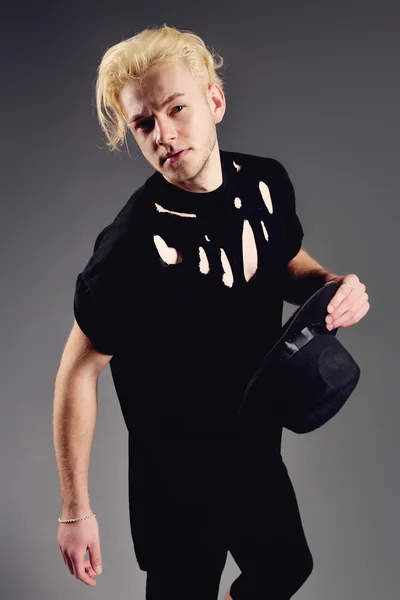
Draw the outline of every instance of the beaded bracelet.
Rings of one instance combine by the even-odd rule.
[[[61,523],[67,523],[76,522],[82,520],[83,520],[97,516],[93,513],[94,514],[90,515],[73,519],[60,520],[62,519],[58,518],[58,521]]]

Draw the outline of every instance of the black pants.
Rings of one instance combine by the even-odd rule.
[[[225,483],[225,489],[221,489],[208,501],[191,502],[169,501],[164,503],[158,521],[159,542],[158,546],[159,560],[147,571],[146,584],[146,600],[217,600],[221,576],[229,550],[242,573],[229,587],[233,600],[289,600],[308,578],[313,568],[313,560],[304,532],[295,493],[286,468],[279,454],[267,462],[244,461],[240,469],[236,460],[234,471]]]

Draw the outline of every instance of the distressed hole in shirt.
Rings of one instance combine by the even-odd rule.
[[[201,273],[205,274],[209,273],[210,267],[209,268],[209,263],[206,252],[205,252],[204,248],[200,246],[199,249],[199,260],[200,258],[199,264],[199,268]]]
[[[269,235],[267,230],[265,226],[263,221],[261,219],[261,224],[264,236],[267,241],[269,240]]]
[[[231,267],[227,256],[223,248],[220,248],[221,257],[221,261],[224,273],[222,279],[223,283],[228,287],[232,287],[233,283],[233,275]]]
[[[234,162],[236,161],[233,161],[233,165],[235,166],[237,172],[239,172],[242,167],[243,166],[236,163]]]
[[[168,246],[164,239],[158,235],[154,235],[153,240],[159,254],[162,260],[169,265],[178,264],[182,262],[182,257],[180,252],[176,248]]]
[[[274,213],[273,212],[273,208],[272,201],[270,193],[269,188],[263,181],[259,181],[259,189],[264,202],[270,214]]]
[[[175,211],[172,211],[168,209],[163,208],[160,204],[156,203],[154,203],[156,208],[158,212],[163,212],[183,217],[196,218],[197,218],[197,215],[192,213],[183,213]]]
[[[242,206],[242,202],[240,198],[238,197],[237,196],[234,200],[234,204],[237,209],[240,209]]]
[[[254,275],[257,270],[258,266],[258,256],[256,243],[253,230],[248,220],[245,218],[243,225],[242,242],[243,264],[244,275],[247,282]]]

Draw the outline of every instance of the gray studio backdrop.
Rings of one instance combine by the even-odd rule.
[[[302,437],[284,429],[282,453],[294,486],[315,565],[311,576],[295,596],[300,600],[391,600],[398,596],[399,418],[398,363],[399,308],[398,246],[400,217],[399,150],[399,10],[394,2],[231,2],[118,2],[20,3],[2,18],[2,156],[1,235],[2,330],[1,507],[1,544],[0,591],[2,600],[144,599],[145,574],[138,569],[128,525],[127,435],[108,367],[99,380],[99,411],[90,464],[89,488],[92,507],[98,516],[104,570],[94,590],[72,577],[64,564],[56,540],[61,505],[52,436],[52,412],[54,384],[62,350],[73,323],[72,303],[76,277],[90,257],[96,234],[115,217],[132,193],[152,171],[131,141],[129,154],[110,155],[96,120],[93,98],[96,66],[106,48],[150,25],[167,24],[194,31],[224,57],[227,112],[218,129],[220,148],[278,158],[286,167],[295,186],[298,212],[305,231],[303,247],[325,267],[340,274],[356,273],[367,287],[371,305],[370,313],[357,325],[337,331],[339,338],[361,365],[361,382],[340,413],[321,429]],[[220,600],[240,571],[229,553],[220,588]],[[296,308],[285,304],[284,322]]]

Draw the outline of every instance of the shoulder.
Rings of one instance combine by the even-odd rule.
[[[146,200],[147,193],[144,184],[134,192],[113,220],[108,224],[97,234],[93,249],[93,253],[97,253],[100,249],[102,254],[113,252],[126,243],[134,241],[137,237],[140,231],[142,231],[145,218],[145,214],[148,207]]]
[[[242,167],[245,171],[250,173],[277,176],[287,176],[287,171],[281,162],[276,158],[237,152],[221,150],[221,155],[224,159],[233,161],[238,166]]]
[[[96,236],[92,252],[82,272],[82,277],[90,288],[94,291],[106,285],[112,285],[124,278],[127,259],[131,262],[133,268],[136,259],[144,253],[145,226],[146,220],[145,215],[149,205],[144,186],[140,186],[131,196],[113,220],[104,227]]]

